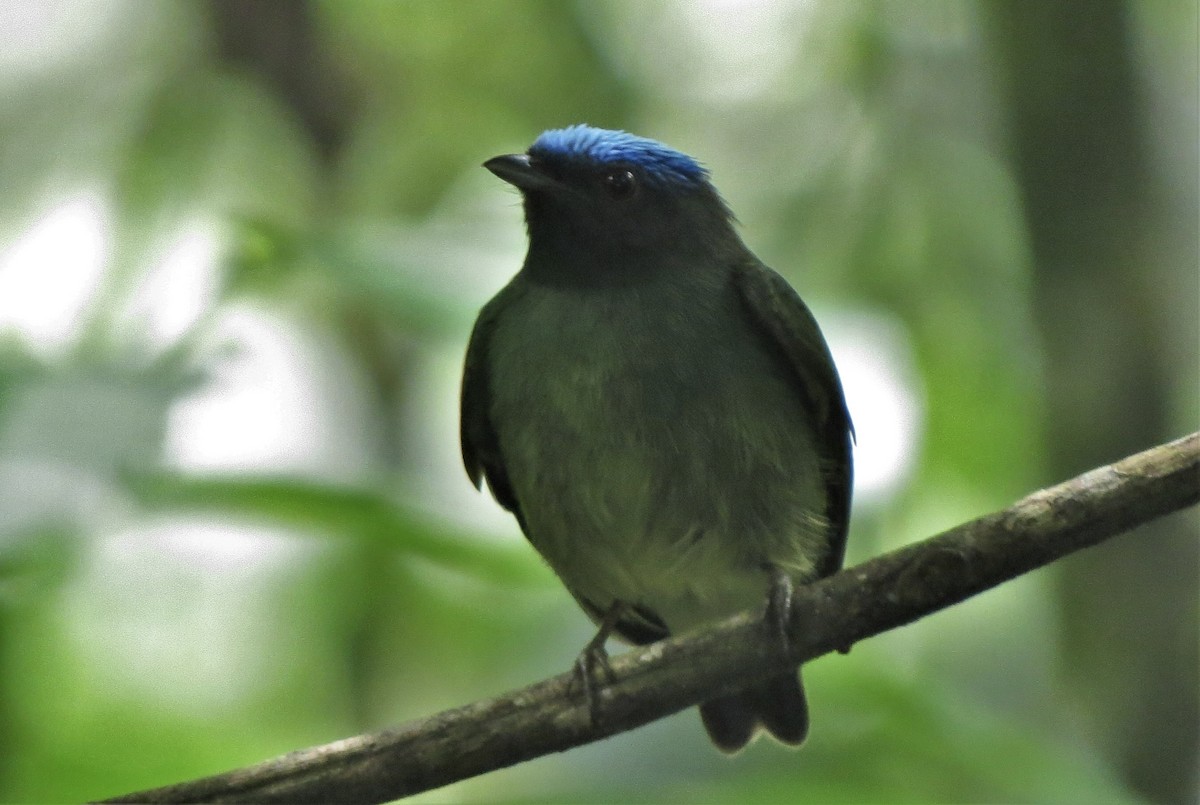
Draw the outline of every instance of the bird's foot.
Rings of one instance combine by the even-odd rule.
[[[568,693],[578,684],[583,693],[591,723],[595,725],[598,721],[598,683],[602,684],[601,675],[611,682],[614,677],[605,643],[628,608],[624,602],[616,601],[610,608],[602,621],[596,634],[586,645],[574,663],[574,674],[568,689]]]
[[[793,582],[790,576],[780,568],[772,566],[770,570],[770,585],[765,616],[765,621],[778,638],[782,653],[786,656],[790,653],[790,643],[789,630],[792,616]]]
[[[574,664],[574,674],[571,685],[572,689],[577,683],[581,690],[588,709],[589,719],[592,724],[598,723],[599,708],[597,695],[599,686],[604,681],[600,679],[601,675],[611,682],[613,675],[608,654],[602,642],[598,645],[593,645],[595,641],[591,641],[578,656]]]

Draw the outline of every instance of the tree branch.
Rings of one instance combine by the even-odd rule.
[[[744,612],[705,630],[674,638],[614,657],[612,680],[596,693],[598,721],[592,724],[586,704],[567,673],[491,700],[481,701],[391,729],[341,740],[219,775],[119,797],[109,802],[382,802],[437,787],[637,727],[947,607],[1068,554],[1200,501],[1200,433],[1194,433],[1028,496],[1007,509],[973,520],[922,542],[910,545],[796,590],[790,629],[790,653],[785,656],[774,632],[763,624],[761,613]]]

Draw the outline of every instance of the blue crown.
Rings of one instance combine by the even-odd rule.
[[[534,157],[554,157],[605,164],[614,163],[628,163],[642,168],[649,177],[665,183],[678,183],[688,185],[698,185],[708,181],[708,171],[693,158],[652,139],[640,137],[623,131],[600,129],[585,125],[575,125],[566,128],[544,131],[527,152]]]

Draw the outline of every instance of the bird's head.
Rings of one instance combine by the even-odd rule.
[[[624,272],[643,274],[652,268],[694,261],[695,255],[740,242],[732,228],[732,216],[710,181],[708,171],[691,157],[653,140],[623,132],[580,125],[544,132],[525,153],[497,156],[483,165],[522,192],[530,238],[530,255],[527,265],[534,271],[553,265],[556,273],[571,271],[596,279]]]

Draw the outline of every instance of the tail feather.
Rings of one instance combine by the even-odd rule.
[[[731,754],[739,751],[755,737],[760,726],[782,743],[795,746],[801,744],[807,735],[808,727],[807,705],[799,674],[786,674],[768,680],[760,685],[742,692],[710,701],[700,706],[702,720],[711,740],[721,751]]]
[[[756,714],[747,701],[744,694],[740,693],[706,702],[699,707],[703,724],[712,742],[724,753],[731,754],[738,752],[753,739],[757,731],[758,721]]]

